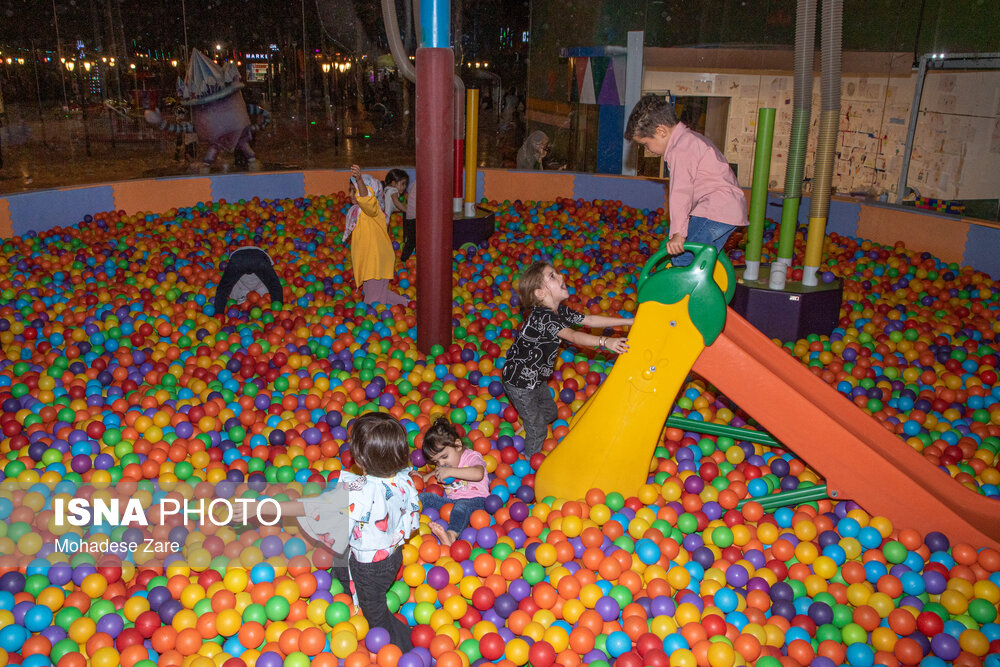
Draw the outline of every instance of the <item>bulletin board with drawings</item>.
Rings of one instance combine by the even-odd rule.
[[[922,196],[950,200],[995,199],[1000,197],[1000,110],[1000,71],[936,71],[928,73],[921,102],[907,184],[917,189]]]
[[[1000,146],[1000,72],[931,72],[924,90],[924,97],[910,166],[908,182],[925,196],[947,199],[1000,198]],[[858,76],[842,76],[840,130],[835,158],[833,187],[840,194],[862,193],[875,196],[895,192],[899,179],[916,77]],[[775,107],[776,117],[768,188],[783,190],[793,111],[793,77],[789,74],[705,73],[646,71],[642,87],[648,90],[670,90],[677,95],[709,95],[730,97],[725,146],[718,146],[730,162],[739,164],[740,185],[750,188],[753,165],[759,107]],[[814,79],[810,134],[805,165],[805,179],[812,178],[821,106],[819,74]]]

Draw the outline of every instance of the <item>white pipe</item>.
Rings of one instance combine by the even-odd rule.
[[[773,262],[770,267],[769,288],[773,290],[783,290],[786,283],[786,274],[788,267],[784,262]]]
[[[803,269],[803,273],[802,284],[808,286],[814,286],[818,285],[818,275],[819,267],[809,266],[805,266]]]

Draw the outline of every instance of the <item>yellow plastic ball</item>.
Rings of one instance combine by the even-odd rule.
[[[77,619],[71,624],[67,634],[69,638],[81,645],[85,644],[96,632],[96,624],[94,620],[84,616]]]
[[[330,640],[330,646],[331,650],[337,658],[343,659],[358,649],[358,639],[353,633],[342,631],[332,636]]]
[[[150,609],[148,598],[133,596],[126,601],[123,608],[124,616],[130,621],[134,622],[141,614]]]
[[[519,666],[524,665],[528,662],[530,648],[526,640],[515,638],[507,643],[504,654],[506,659]]]
[[[227,568],[222,581],[225,589],[235,594],[246,591],[249,581],[249,576],[247,570],[233,567],[235,568]]]

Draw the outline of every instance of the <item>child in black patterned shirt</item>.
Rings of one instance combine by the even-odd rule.
[[[600,336],[576,331],[570,327],[579,326],[598,328],[631,325],[635,319],[583,314],[571,309],[562,302],[570,296],[564,279],[548,262],[534,262],[520,277],[518,288],[522,308],[529,312],[522,323],[519,335],[508,351],[502,370],[502,381],[506,395],[519,414],[525,429],[524,451],[529,457],[541,450],[550,424],[557,418],[557,408],[547,384],[554,371],[555,360],[562,339],[580,347],[604,348],[620,354],[628,350],[627,338]]]

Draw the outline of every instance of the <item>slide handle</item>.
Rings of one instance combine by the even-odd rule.
[[[726,282],[724,289],[725,302],[729,303],[734,295],[736,283],[734,268],[727,256],[717,253],[715,246],[694,242],[684,242],[684,250],[695,254],[695,259],[690,266],[682,267],[669,267],[665,270],[676,274],[677,280],[683,280],[681,272],[685,272],[704,258],[702,253],[708,253],[722,268],[725,274]],[[675,256],[663,245],[647,261],[640,274],[637,285],[637,291],[655,273],[661,273],[656,268],[667,259]],[[718,283],[719,277],[714,270],[713,275]],[[690,292],[697,286],[692,285]],[[708,255],[704,259],[709,259]]]

